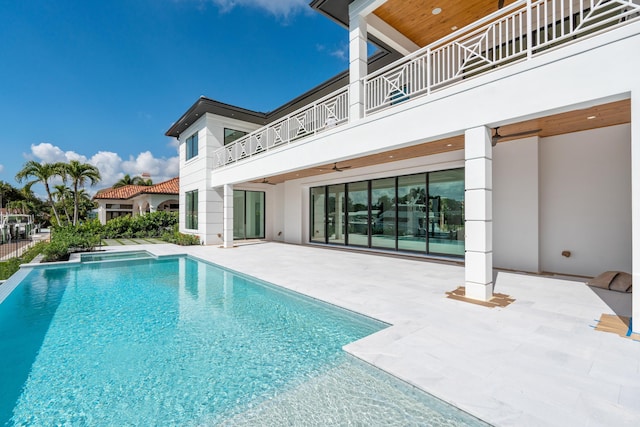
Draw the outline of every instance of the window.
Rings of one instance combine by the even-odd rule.
[[[186,198],[185,202],[186,208],[186,221],[185,225],[186,229],[194,230],[198,229],[198,192],[199,191],[196,190],[185,193]]]
[[[198,136],[197,132],[186,139],[186,160],[188,160],[198,155]]]
[[[248,134],[248,132],[241,131],[227,128],[225,128],[224,131],[224,144],[225,146]]]

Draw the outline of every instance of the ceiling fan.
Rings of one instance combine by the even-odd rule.
[[[342,172],[343,170],[351,168],[351,166],[347,166],[339,167],[337,166],[337,162],[335,162],[333,167],[332,170],[338,172]]]
[[[276,183],[268,182],[270,181],[266,178],[262,178],[264,179],[260,182],[263,184],[273,185],[277,185]]]
[[[507,135],[503,135],[499,134],[499,127],[495,127],[497,128],[494,128],[495,133],[492,136],[492,146],[495,146],[501,139],[505,138],[509,138],[520,137],[536,134],[542,130],[543,129],[538,129],[520,132],[515,133]]]

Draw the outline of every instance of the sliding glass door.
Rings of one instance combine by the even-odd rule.
[[[327,206],[327,238],[328,243],[339,244],[345,244],[345,187],[344,183],[339,185],[332,185],[328,187],[328,193],[327,197],[328,201]]]
[[[315,242],[418,253],[440,254],[460,257],[464,256],[464,168],[440,171],[310,188],[310,241]]]
[[[464,256],[464,170],[460,169],[451,170],[429,173],[429,252],[433,253]]]
[[[347,205],[347,214],[348,224],[347,233],[348,244],[352,246],[360,246],[369,247],[369,200],[368,181],[363,181],[347,184],[347,191],[348,198]]]
[[[398,249],[401,250],[423,252],[427,251],[426,240],[426,173],[413,175],[398,177],[398,196],[397,200],[398,230],[397,234],[398,238]]]
[[[386,178],[371,181],[371,247],[375,248],[392,249],[396,249],[396,244],[397,222],[395,201],[396,201],[396,178]]]
[[[316,187],[311,189],[310,199],[311,207],[311,227],[310,240],[313,242],[326,243],[326,187]]]
[[[255,191],[234,190],[234,239],[242,240],[243,239],[256,239],[265,237],[265,192]]]

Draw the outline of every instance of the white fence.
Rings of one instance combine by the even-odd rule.
[[[469,26],[457,31],[448,37],[423,48],[365,78],[365,114],[371,114],[416,96],[426,94],[488,71],[500,65],[532,57],[539,53],[582,36],[595,33],[603,29],[621,25],[640,18],[640,0],[522,0],[502,9]]]
[[[214,154],[216,168],[233,163],[290,143],[307,136],[313,135],[344,123],[348,121],[348,88],[343,88],[289,115],[240,138],[232,143],[217,150]]]

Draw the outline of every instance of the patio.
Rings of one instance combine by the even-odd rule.
[[[459,265],[276,243],[254,242],[227,250],[209,246],[178,247],[173,245],[136,245],[135,250],[144,249],[158,255],[186,253],[392,324],[390,328],[346,346],[346,351],[494,425],[503,426],[543,425],[548,426],[639,425],[640,418],[640,342],[593,330],[602,313],[630,316],[632,295],[592,289],[580,281],[500,271],[495,272],[495,292],[508,295],[516,300],[506,307],[489,308],[447,298],[445,294],[464,284],[464,269]],[[132,247],[108,247],[107,250],[126,250]]]

